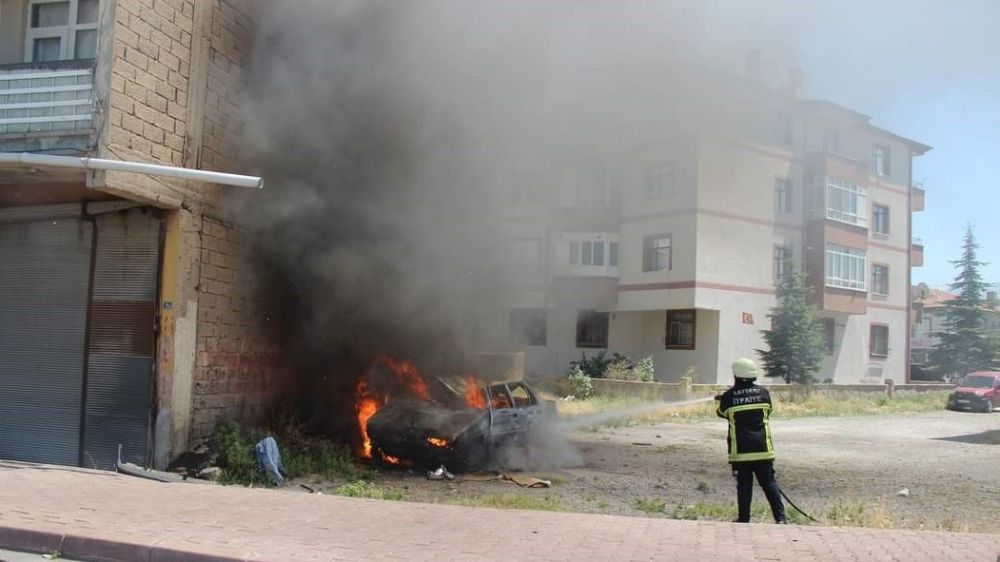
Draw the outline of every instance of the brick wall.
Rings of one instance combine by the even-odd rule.
[[[279,400],[286,380],[280,367],[278,349],[266,336],[264,316],[259,310],[250,262],[243,257],[243,232],[240,228],[209,217],[202,217],[200,228],[200,268],[198,290],[198,313],[196,359],[193,377],[191,438],[196,439],[209,435],[220,419],[235,419],[249,423],[260,421]]]
[[[246,174],[239,159],[239,136],[242,129],[239,109],[246,86],[246,66],[252,42],[253,22],[248,2],[229,0],[118,0],[114,16],[112,51],[110,55],[106,123],[98,145],[106,157]],[[190,186],[183,182],[161,179],[158,184],[144,189],[127,185],[110,185],[116,194],[162,201],[148,191],[162,191],[175,206],[183,202],[221,210],[223,199],[233,192],[213,186]]]
[[[204,127],[200,161],[200,166],[205,169],[225,171],[238,168],[242,165],[238,154],[239,136],[242,130],[239,108],[241,97],[247,86],[246,66],[249,62],[253,25],[245,0],[221,0],[215,4],[212,16],[209,51],[207,88],[204,112]]]

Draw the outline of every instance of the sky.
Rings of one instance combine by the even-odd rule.
[[[1000,21],[1000,2],[993,0],[928,1],[924,0],[843,0],[820,2],[773,0],[742,2],[707,0],[702,9],[698,34],[713,58],[723,56],[742,65],[739,52],[752,47],[761,51],[765,69],[778,81],[790,66],[801,66],[805,74],[805,97],[827,99],[872,116],[874,124],[933,147],[926,155],[914,160],[914,179],[923,182],[926,190],[926,211],[915,213],[913,232],[925,245],[925,266],[913,269],[913,283],[924,282],[933,287],[948,285],[956,274],[950,261],[958,258],[966,223],[973,225],[980,247],[980,259],[990,263],[982,269],[985,281],[1000,284],[1000,209],[995,195],[1000,179]]]

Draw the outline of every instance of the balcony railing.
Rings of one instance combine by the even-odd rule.
[[[18,65],[0,66],[0,135],[13,135],[39,133],[66,134],[83,134],[91,131],[94,104],[93,97],[93,64],[80,65],[80,61],[72,61],[69,65]]]

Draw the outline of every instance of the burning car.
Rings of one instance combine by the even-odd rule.
[[[366,420],[365,432],[370,439],[370,453],[372,458],[394,464],[405,463],[416,466],[434,466],[443,464],[454,470],[461,471],[493,465],[497,460],[496,454],[501,448],[525,443],[533,431],[555,415],[554,402],[541,399],[523,380],[484,384],[474,377],[467,376],[458,380],[434,379],[434,384],[440,387],[432,400],[430,391],[388,401]]]

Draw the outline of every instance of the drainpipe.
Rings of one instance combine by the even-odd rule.
[[[45,167],[57,167],[96,170],[118,171],[157,176],[161,176],[247,188],[263,189],[263,180],[259,177],[233,174],[153,164],[83,157],[60,156],[29,153],[0,153],[0,163],[21,164]]]

